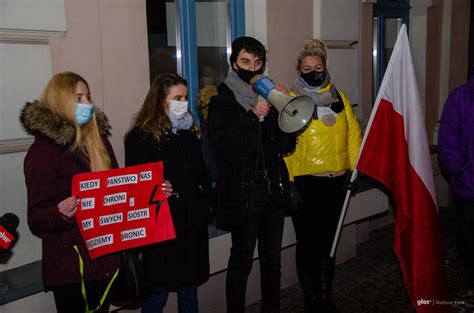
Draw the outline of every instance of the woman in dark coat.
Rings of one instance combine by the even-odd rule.
[[[81,76],[71,72],[63,72],[55,75],[49,82],[40,101],[26,104],[21,113],[20,120],[25,130],[36,138],[30,147],[24,161],[24,170],[28,200],[28,223],[32,232],[42,239],[42,249],[43,283],[47,289],[53,291],[57,312],[85,312],[86,307],[93,309],[100,307],[96,312],[108,312],[109,305],[107,298],[101,306],[100,300],[118,267],[118,259],[116,255],[107,255],[94,260],[90,259],[76,223],[74,216],[78,208],[78,199],[71,195],[72,178],[75,174],[116,168],[117,162],[111,146],[107,138],[110,134],[110,128],[106,116],[92,105],[88,84]],[[81,280],[85,280],[86,301],[81,288]],[[80,257],[85,268],[82,277],[80,271]]]
[[[162,312],[169,292],[176,289],[178,296],[178,312],[198,312],[197,286],[207,280],[209,272],[208,237],[207,228],[208,208],[203,191],[210,187],[193,119],[187,108],[187,83],[181,76],[173,74],[162,74],[155,79],[141,109],[136,116],[135,121],[125,140],[126,166],[160,161],[164,162],[164,177],[172,183],[174,192],[168,199],[176,232],[176,239],[144,247],[142,260],[145,275],[153,287],[152,293],[145,301],[141,312]]]

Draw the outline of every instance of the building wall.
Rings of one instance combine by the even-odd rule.
[[[124,155],[123,138],[130,124],[131,119],[142,103],[149,88],[149,78],[147,32],[145,0],[90,0],[86,1],[68,0],[65,4],[68,32],[64,38],[54,38],[50,40],[54,73],[69,70],[78,72],[88,80],[93,98],[97,106],[103,109],[109,118],[112,128],[112,136],[111,141],[120,164],[124,165]]]
[[[451,14],[452,12],[452,4],[453,0],[443,0],[444,4],[442,5],[443,13],[442,34],[441,32],[442,38],[441,57],[441,61],[439,65],[440,69],[439,101],[438,106],[438,116],[440,117],[444,103],[449,93],[449,63],[451,53],[450,48],[451,43],[450,38],[452,18]]]
[[[254,37],[260,41],[261,41],[263,45],[267,46],[267,0],[245,0],[245,34],[248,36]]]
[[[469,44],[470,18],[471,6],[472,4],[470,0],[460,0],[452,2],[452,18],[449,38],[450,38],[449,78],[448,87],[448,92],[450,92],[457,87],[467,81],[468,71]]]
[[[412,8],[410,11],[409,39],[411,47],[415,72],[417,79],[421,101],[424,109],[425,103],[426,57],[427,20],[427,5],[426,1],[412,1]]]
[[[18,228],[18,240],[9,252],[0,254],[0,271],[5,270],[31,262],[40,258],[41,250],[38,239],[31,235],[26,222],[26,191],[23,174],[23,161],[26,149],[32,141],[22,129],[18,119],[20,109],[24,106],[25,102],[38,99],[52,72],[50,48],[48,44],[48,36],[63,36],[66,30],[63,0],[57,0],[30,2],[11,0],[0,1],[0,11],[2,15],[0,19],[0,215],[9,212],[16,214],[20,220]]]
[[[49,32],[42,32],[49,42],[51,63],[48,75],[67,70],[79,73],[89,82],[95,104],[104,110],[110,120],[113,135],[111,139],[118,161],[123,165],[124,156],[123,149],[123,137],[129,126],[130,121],[145,97],[149,84],[145,0],[66,0],[64,6],[67,33],[49,38]],[[16,214],[20,217],[19,238],[12,257],[4,264],[0,264],[0,270],[23,265],[41,258],[40,241],[29,232],[26,221],[26,192],[23,176],[23,164],[24,152],[8,154],[0,154],[2,180],[0,208]],[[19,126],[18,113],[24,102],[39,98],[49,77],[42,77],[40,82],[24,80],[25,87],[13,86],[21,90],[27,90],[28,84],[40,84],[34,94],[15,92],[18,97],[14,99],[16,107],[10,118],[15,127]],[[32,45],[33,50],[45,45]],[[30,66],[27,73],[31,72],[34,66]],[[57,10],[53,10],[51,14],[57,14]],[[38,64],[37,71],[42,68]],[[10,75],[8,79],[14,79]]]
[[[298,1],[286,0],[277,0],[271,2],[271,6],[267,6],[267,19],[268,29],[272,30],[268,34],[268,52],[269,64],[268,68],[269,76],[277,82],[281,83],[289,88],[294,80],[297,76],[296,66],[297,62],[297,58],[303,46],[304,40],[312,38],[313,20],[313,0],[302,0]]]
[[[39,98],[48,79],[55,73],[68,70],[79,73],[89,82],[92,95],[97,106],[104,110],[110,120],[113,135],[111,141],[120,164],[124,162],[123,137],[130,124],[130,120],[144,99],[149,86],[147,35],[146,24],[145,0],[52,0],[39,0],[40,7],[47,7],[54,3],[55,7],[41,15],[41,19],[48,22],[44,24],[32,23],[33,29],[28,33],[23,32],[5,35],[2,31],[9,27],[17,27],[17,25],[0,25],[0,40],[10,41],[15,40],[14,46],[26,45],[21,41],[34,42],[24,47],[34,56],[38,56],[37,50],[46,46],[48,60],[40,59],[37,64],[30,65],[24,70],[30,77],[22,78],[21,85],[14,86],[16,95],[22,99],[13,99],[17,111],[9,118],[14,124],[18,123],[18,112],[24,102]],[[17,267],[41,259],[41,241],[28,230],[26,214],[26,191],[23,175],[23,159],[26,152],[0,153],[0,214],[11,212],[19,216],[20,222],[18,229],[19,236],[10,256],[0,258],[0,271]],[[51,293],[41,293],[1,306],[0,312],[53,312],[54,308]],[[18,11],[26,10],[23,0],[9,0],[0,4],[0,10],[10,15]],[[46,64],[49,68],[49,75],[38,77],[37,72]],[[8,80],[13,81],[14,77],[1,70],[2,84]],[[23,65],[20,63],[15,75],[20,76]],[[16,1],[17,6],[4,7],[5,3],[14,5]],[[25,137],[25,134],[15,134],[15,137]],[[15,57],[8,62],[17,62]],[[37,89],[28,92],[31,86]],[[63,11],[62,19],[57,17]],[[7,59],[1,59],[7,64]]]
[[[315,10],[320,10],[316,13],[319,19],[314,18],[314,37],[324,40],[328,47],[327,56],[328,69],[332,80],[338,89],[345,93],[352,104],[360,104],[359,91],[359,62],[360,44],[355,42],[359,42],[360,10],[360,4],[358,1],[346,0],[315,0],[314,3]],[[356,108],[355,111],[359,115],[360,108]]]

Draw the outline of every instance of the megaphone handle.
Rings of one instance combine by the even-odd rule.
[[[258,101],[266,101],[266,99],[261,95],[258,96]],[[265,116],[261,115],[259,117],[259,122],[263,122],[264,121],[264,117]]]

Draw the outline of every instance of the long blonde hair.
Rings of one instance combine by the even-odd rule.
[[[326,44],[322,41],[318,39],[309,39],[304,41],[304,46],[298,58],[297,66],[297,70],[299,70],[303,59],[308,56],[319,56],[323,60],[325,67],[326,65],[327,55],[327,51]]]
[[[71,72],[62,72],[53,76],[48,83],[43,93],[41,100],[42,105],[71,123],[75,125],[76,131],[76,135],[75,140],[71,147],[71,151],[78,150],[84,153],[89,158],[91,171],[96,171],[111,169],[111,161],[107,150],[99,132],[95,113],[90,121],[86,124],[82,126],[78,125],[75,119],[75,109],[77,100],[76,91],[77,84],[81,82],[85,84],[89,90],[88,82],[78,74]]]

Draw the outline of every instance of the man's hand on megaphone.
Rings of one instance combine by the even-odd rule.
[[[266,117],[268,114],[270,110],[270,105],[267,101],[263,100],[261,100],[257,102],[257,103],[252,109],[253,113],[258,117]]]
[[[283,85],[279,83],[275,83],[275,89],[286,94],[287,95],[289,95],[289,92],[287,88]]]

